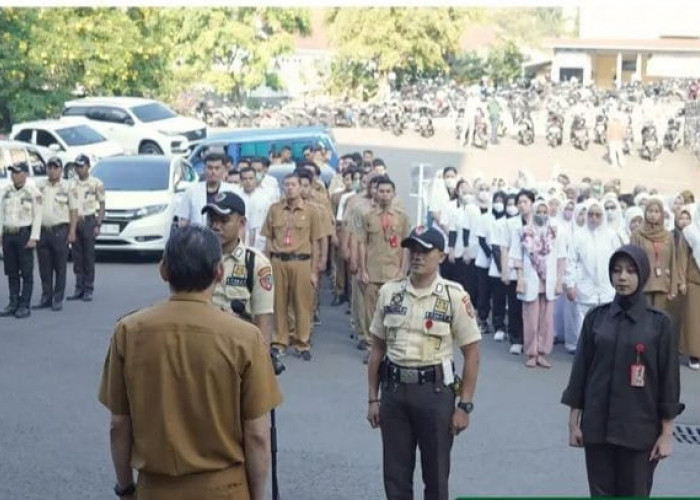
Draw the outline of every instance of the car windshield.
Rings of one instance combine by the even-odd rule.
[[[131,108],[131,110],[139,120],[146,123],[172,118],[177,116],[176,113],[160,103],[156,102],[142,105]]]
[[[170,165],[168,160],[161,158],[154,161],[125,162],[121,161],[117,162],[106,160],[100,161],[89,173],[102,181],[106,191],[156,191],[167,190],[169,186]]]
[[[55,131],[68,146],[71,147],[83,146],[105,142],[106,138],[90,127],[85,125],[78,125],[60,129]]]

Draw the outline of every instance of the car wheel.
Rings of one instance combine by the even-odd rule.
[[[139,148],[139,154],[146,155],[163,155],[162,149],[155,143],[151,141],[144,141]]]

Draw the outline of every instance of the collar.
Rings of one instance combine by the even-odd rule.
[[[642,296],[627,310],[623,309],[617,302],[613,301],[610,306],[610,311],[612,316],[624,315],[634,323],[639,323],[643,319],[643,315],[647,308],[646,298]]]
[[[444,293],[445,286],[441,277],[438,274],[428,287],[418,289],[413,286],[409,276],[406,280],[406,291],[413,295],[417,297],[425,297],[432,294],[440,296]]]
[[[242,240],[239,240],[239,243],[233,251],[224,255],[224,259],[232,258],[236,261],[242,261],[244,258],[246,248]]]
[[[284,201],[283,209],[286,210],[290,210],[294,211],[299,210],[303,210],[303,208],[306,202],[304,200],[300,198],[300,202],[297,207],[292,207],[289,203],[288,199]]]
[[[211,303],[211,297],[207,294],[203,292],[172,292],[169,300],[172,301],[198,302],[205,303]]]

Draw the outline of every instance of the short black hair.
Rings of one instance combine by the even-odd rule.
[[[291,153],[292,149],[289,145],[284,145],[281,149],[280,151],[290,151]]]
[[[352,177],[355,173],[357,170],[353,168],[346,168],[342,173],[342,178],[344,178],[348,176]]]
[[[225,155],[224,158],[224,163],[227,164],[233,164],[233,158],[229,155]]]
[[[213,152],[211,153],[207,153],[207,154],[204,159],[205,164],[206,163],[215,162],[221,161],[220,162],[224,163],[225,159],[225,155],[224,155],[220,153]]]
[[[196,225],[189,225],[182,228],[174,228],[167,242],[163,256],[163,264],[166,270],[170,286],[174,292],[194,292],[206,290],[214,283],[218,266],[222,258],[222,251],[220,242],[214,232],[206,226]]]
[[[363,159],[361,154],[356,152],[354,153],[352,153],[351,156],[356,165],[360,165],[362,163]]]
[[[444,167],[442,172],[444,177],[447,173],[451,171],[455,173],[456,176],[458,173],[457,169],[453,166],[448,166]]]
[[[241,169],[240,172],[241,175],[248,172],[251,172],[255,175],[253,176],[257,175],[256,171],[255,170],[252,166],[248,166]]]
[[[255,156],[257,157],[252,157],[250,160],[250,164],[255,163],[253,162],[261,163],[265,168],[269,167],[269,161],[267,158],[260,156]]]
[[[379,178],[378,176],[376,183],[378,188],[381,185],[386,184],[391,185],[394,192],[396,190],[395,185],[395,183],[387,176],[380,176]]]
[[[321,175],[321,171],[320,167],[316,164],[312,162],[307,161],[302,164],[303,169],[312,168],[314,171],[316,176],[320,176]]]
[[[302,169],[297,169],[295,172],[297,177],[301,180],[302,179],[307,179],[310,181],[308,182],[313,182],[313,177],[311,173],[306,169],[304,168],[300,168]]]
[[[376,158],[372,161],[372,165],[373,167],[382,166],[386,167],[385,162],[380,158]]]
[[[368,149],[367,149],[363,151],[362,155],[368,154],[373,156],[374,154],[372,150]]]
[[[536,198],[535,194],[532,190],[526,189],[521,189],[517,194],[516,198],[516,202],[519,201],[522,196],[524,196],[528,198],[531,202],[532,203],[534,203]]]
[[[306,145],[308,146],[304,146],[302,150],[302,154],[306,153],[307,151],[312,152],[313,150],[312,146],[310,145]]]
[[[588,196],[582,194],[577,197],[576,203],[579,204],[586,202],[588,200]]]
[[[619,196],[618,199],[620,202],[624,202],[629,207],[631,207],[635,205],[634,201],[634,197],[631,193],[627,193]]]
[[[228,171],[228,175],[238,175],[240,174],[240,170],[238,168],[234,167],[233,167]]]

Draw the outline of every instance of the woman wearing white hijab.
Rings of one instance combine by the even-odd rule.
[[[576,233],[567,261],[565,283],[567,298],[576,305],[576,323],[573,330],[565,341],[565,347],[568,352],[575,353],[583,320],[587,312],[595,306],[611,302],[615,295],[615,291],[610,282],[608,264],[614,252],[621,246],[617,235],[606,225],[604,205],[596,200],[590,200],[586,203],[587,213],[587,226]]]
[[[628,208],[625,212],[625,228],[627,235],[628,240],[632,233],[643,224],[644,218],[644,212],[642,208],[638,206],[633,206]]]
[[[574,328],[575,323],[574,319],[575,307],[572,303],[568,301],[565,294],[561,294],[557,298],[554,309],[554,344],[563,344],[567,335],[567,330],[570,331]],[[576,205],[573,200],[566,200],[563,204],[563,208],[559,212],[557,224],[558,237],[560,237],[565,247],[567,256],[569,254],[573,240],[575,221],[574,213]]]
[[[625,224],[624,215],[617,197],[614,193],[607,193],[603,198],[607,225],[618,237],[620,241],[620,246],[624,245],[629,243],[629,236],[626,231]]]
[[[681,332],[679,346],[681,353],[689,356],[689,367],[693,370],[700,370],[700,307],[697,306],[700,302],[700,204],[696,204],[690,225],[683,229],[684,238],[681,244],[681,253],[685,255],[679,259],[680,272],[685,274],[686,295],[682,297],[681,316]]]

